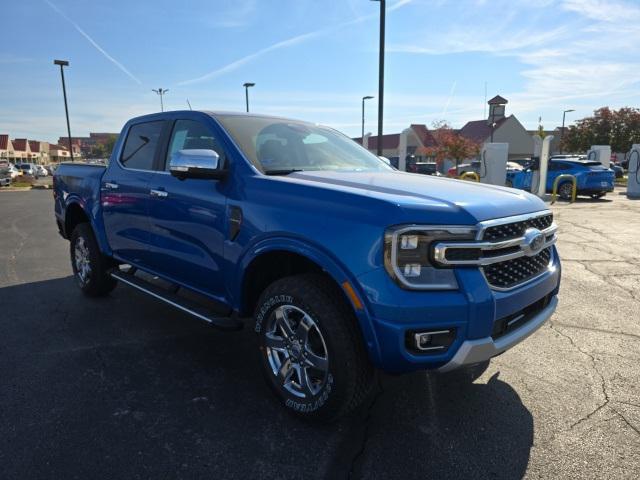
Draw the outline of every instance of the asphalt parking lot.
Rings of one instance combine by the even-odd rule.
[[[0,192],[0,477],[8,479],[47,478],[467,478],[640,478],[640,201],[629,201],[617,191],[600,200],[553,206],[560,229],[559,249],[564,263],[559,309],[551,321],[527,341],[494,360],[486,372],[473,383],[455,383],[450,378],[423,373],[382,378],[380,389],[362,413],[332,426],[311,426],[292,419],[273,399],[260,374],[252,331],[220,333],[121,285],[107,299],[84,299],[74,284],[68,257],[68,244],[56,234],[50,191]]]

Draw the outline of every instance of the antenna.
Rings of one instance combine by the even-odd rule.
[[[188,98],[187,97],[186,101],[188,105],[190,110],[192,110],[192,108]]]

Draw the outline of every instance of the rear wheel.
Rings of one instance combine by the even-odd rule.
[[[76,281],[82,292],[88,296],[102,296],[107,294],[113,290],[117,285],[117,281],[110,276],[108,271],[111,266],[111,261],[101,253],[90,225],[86,223],[81,223],[74,229],[70,239],[70,249],[71,263]]]
[[[573,187],[571,183],[570,182],[566,182],[561,184],[558,189],[558,192],[560,196],[563,200],[570,200],[572,197],[573,191]]]
[[[335,419],[357,408],[366,397],[373,383],[374,373],[367,356],[354,314],[336,286],[323,275],[303,274],[277,280],[264,291],[259,300],[255,315],[261,353],[261,361],[267,382],[285,407],[291,412],[303,418],[327,421]]]

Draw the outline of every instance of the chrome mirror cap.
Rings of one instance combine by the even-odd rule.
[[[172,175],[182,179],[187,178],[221,178],[225,172],[220,169],[220,159],[219,155],[216,151],[208,149],[186,149],[184,150],[179,150],[172,155],[170,161],[169,170]]]

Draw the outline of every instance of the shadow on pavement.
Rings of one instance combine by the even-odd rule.
[[[0,458],[5,478],[347,478],[350,471],[353,478],[521,478],[525,472],[533,437],[533,418],[514,390],[495,375],[486,385],[454,381],[450,378],[422,373],[382,378],[382,391],[368,411],[329,426],[311,426],[290,417],[277,403],[261,378],[253,332],[220,333],[121,285],[108,298],[91,300],[80,295],[71,277],[58,279],[0,288],[0,303],[3,313],[0,325]]]

